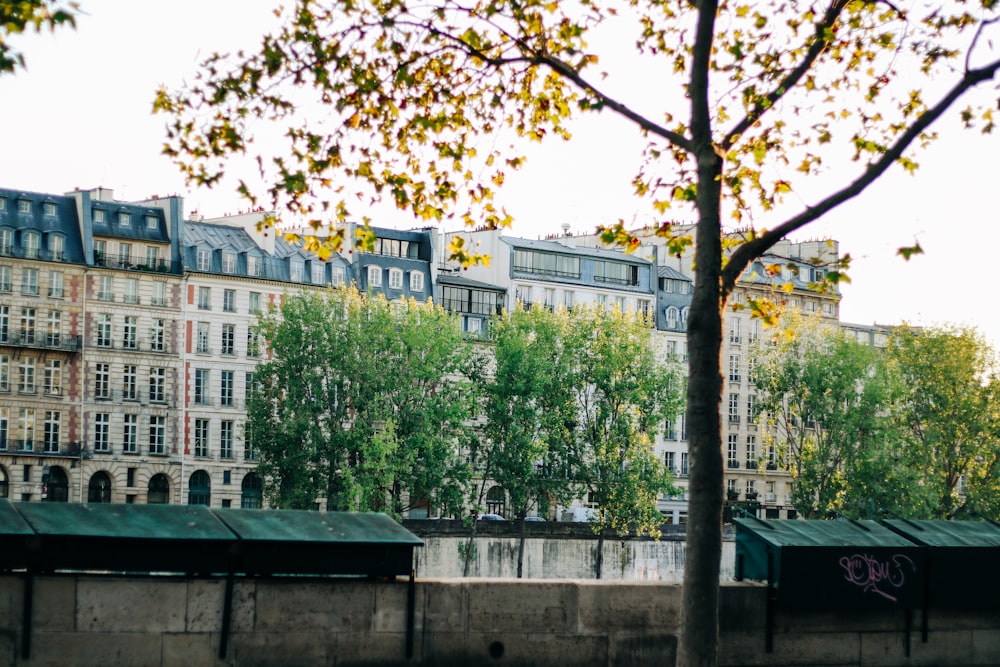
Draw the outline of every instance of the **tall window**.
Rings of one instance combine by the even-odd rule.
[[[729,393],[729,423],[737,423],[740,421],[739,406],[739,395],[735,393]]]
[[[733,317],[732,321],[730,325],[730,343],[737,344],[741,343],[741,336],[740,332],[741,326],[741,320],[737,317]]]
[[[94,440],[93,444],[95,452],[110,452],[110,413],[97,413],[94,416],[95,429],[94,427]]]
[[[259,341],[259,333],[252,328],[248,330],[247,343],[247,357],[255,358],[260,356]]]
[[[230,420],[222,420],[220,427],[220,457],[223,459],[233,459],[234,428],[234,422]]]
[[[410,276],[410,291],[421,292],[424,290],[424,273],[420,271],[411,271]]]
[[[0,307],[0,342],[9,342],[9,330],[10,308],[9,306],[4,305]]]
[[[119,219],[119,225],[123,227],[128,227],[131,223],[131,214],[126,212],[121,212],[118,217]]]
[[[151,298],[151,305],[156,306],[166,306],[166,284],[162,281],[153,281],[153,294]]]
[[[147,267],[154,270],[159,268],[159,248],[156,246],[146,246],[145,253]]]
[[[163,319],[152,319],[150,345],[151,351],[160,352],[165,351],[165,324]]]
[[[729,358],[729,382],[741,382],[740,363],[740,355],[736,354],[731,354]]]
[[[57,310],[50,310],[48,314],[46,329],[46,345],[52,347],[58,347],[61,342],[61,311]]]
[[[757,465],[756,436],[752,435],[748,435],[746,441],[746,468],[751,469],[755,469]]]
[[[21,293],[27,295],[36,295],[39,293],[38,288],[38,270],[33,268],[22,268],[22,286]]]
[[[30,259],[35,259],[39,257],[40,235],[34,232],[26,232],[23,234],[22,245],[23,245],[24,257]]]
[[[100,399],[111,399],[110,380],[110,364],[106,363],[95,363],[95,398]]]
[[[207,310],[211,309],[211,292],[210,287],[204,286],[197,287],[197,307],[202,310]]]
[[[60,271],[50,271],[48,278],[49,283],[48,290],[48,296],[52,298],[62,298],[64,295],[64,274]]]
[[[98,283],[97,296],[98,300],[107,301],[113,301],[113,280],[112,276],[103,275],[98,277],[97,282]]]
[[[127,278],[125,281],[125,291],[123,297],[123,301],[126,303],[135,304],[139,302],[138,291],[138,279],[134,278]]]
[[[99,347],[112,347],[112,314],[103,313],[97,315],[96,330],[96,345]]]
[[[209,450],[209,431],[210,423],[208,419],[195,419],[194,430],[194,456],[199,457],[207,457]]]
[[[50,453],[58,453],[60,448],[60,431],[61,415],[59,411],[46,411],[43,426],[43,451]]]
[[[151,416],[149,419],[149,454],[160,455],[165,454],[165,424],[166,418],[162,416]]]
[[[18,448],[24,451],[32,451],[34,448],[34,423],[35,419],[34,408],[20,408],[18,420]]]
[[[13,255],[13,230],[5,228],[0,230],[0,254],[7,256]]]
[[[681,465],[679,475],[682,476],[689,476],[689,452],[681,452]]]
[[[196,256],[196,268],[200,271],[209,271],[211,262],[211,254],[209,250],[203,249],[198,249]]]
[[[166,401],[166,396],[165,392],[166,384],[166,373],[167,369],[162,367],[154,367],[150,369],[149,401],[161,403]]]
[[[333,286],[340,286],[345,284],[346,280],[345,270],[344,267],[338,266],[334,266],[332,269],[332,277],[331,281]]]
[[[9,354],[0,354],[0,391],[10,391],[10,358]]]
[[[138,400],[137,375],[137,366],[133,364],[126,364],[123,368],[123,389],[122,391],[124,400]]]
[[[27,356],[21,358],[20,367],[20,380],[18,389],[20,393],[35,394],[35,383],[36,357]]]
[[[131,265],[132,245],[128,243],[119,243],[118,247],[119,253],[119,265],[123,267],[127,267]]]
[[[236,257],[235,253],[225,252],[223,255],[222,269],[223,273],[231,274],[236,272]]]
[[[258,292],[249,292],[249,307],[248,312],[251,314],[258,314],[260,311],[260,300],[261,294]]]
[[[222,325],[221,354],[224,355],[235,355],[235,325],[227,323]]]
[[[137,349],[138,345],[137,336],[138,325],[136,316],[125,316],[122,339],[122,346],[126,349]]]
[[[101,266],[105,265],[106,255],[106,249],[107,245],[105,240],[94,240],[93,244],[94,256],[94,261],[96,265]],[[98,221],[95,215],[95,222],[99,222]]]
[[[0,266],[0,291],[6,292],[10,292],[12,288],[11,285],[11,266]]]
[[[221,381],[220,404],[223,406],[233,406],[234,388],[234,372],[229,370],[221,371]]]
[[[293,282],[302,282],[304,275],[304,264],[299,261],[292,261],[290,264],[290,280]]]
[[[747,397],[747,422],[752,424],[756,422],[756,394],[749,394]]]
[[[7,450],[8,446],[9,424],[9,408],[5,407],[0,407],[0,450]]]
[[[311,282],[314,284],[324,284],[324,264],[317,262],[313,262],[311,266]]]
[[[223,292],[223,310],[226,312],[236,312],[235,297],[235,290],[231,289],[225,289]]]
[[[205,354],[209,353],[209,343],[210,323],[206,322],[197,322],[196,339],[196,353]]]
[[[727,467],[731,469],[740,467],[738,456],[738,434],[728,434],[727,461]]]
[[[259,263],[259,259],[257,256],[249,255],[247,257],[247,274],[250,276],[257,276],[260,274]]]
[[[194,394],[193,401],[197,404],[209,404],[209,379],[210,377],[208,369],[196,369],[194,381]]]
[[[44,393],[50,396],[57,396],[61,395],[61,359],[48,359],[44,369]]]

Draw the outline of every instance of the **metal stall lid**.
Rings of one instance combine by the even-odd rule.
[[[238,538],[234,570],[251,574],[295,574],[384,576],[411,575],[413,567],[413,549],[424,544],[421,540],[388,516],[380,513],[279,510],[220,509],[212,511]]]
[[[236,542],[235,536],[207,507],[192,505],[162,505],[47,503],[20,502],[12,504],[36,534],[37,546],[30,555],[29,567],[36,571],[81,571],[104,572],[207,574],[228,572],[231,552]]]
[[[885,525],[902,536],[925,547],[928,574],[927,607],[932,608],[969,609],[973,610],[1000,609],[1000,580],[994,572],[1000,559],[1000,526],[990,521],[905,520],[886,520]]]
[[[28,564],[27,551],[36,534],[16,510],[8,499],[0,497],[0,571],[6,571],[26,568]]]
[[[836,520],[763,520],[751,518],[734,520],[736,527],[736,577],[767,581],[776,607],[787,609],[830,609],[853,610],[878,609],[913,609],[923,606],[924,550],[906,538],[872,521]]]

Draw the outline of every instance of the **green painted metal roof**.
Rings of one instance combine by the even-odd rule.
[[[83,504],[76,503],[16,503],[17,509],[38,535],[121,538],[132,539],[233,540],[237,538],[207,507],[190,505]]]
[[[1000,547],[1000,525],[987,521],[910,520],[886,520],[885,525],[900,534],[920,544],[931,547]]]
[[[241,540],[359,544],[389,544],[417,546],[424,544],[421,540],[386,515],[378,513],[328,512],[283,510],[221,509],[213,511]]]
[[[21,515],[17,511],[9,500],[5,498],[0,498],[0,536],[14,535],[21,536],[34,535],[35,533],[30,526],[26,523]]]
[[[737,527],[737,534],[745,530],[767,543],[777,547],[914,547],[912,542],[874,521],[838,520],[823,521],[783,520],[735,519],[734,523]]]

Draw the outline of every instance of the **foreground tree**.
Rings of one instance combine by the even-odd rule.
[[[516,0],[366,3],[298,1],[280,31],[265,37],[259,52],[229,62],[222,55],[209,58],[197,83],[181,93],[159,92],[154,109],[171,114],[166,150],[195,183],[218,184],[229,157],[252,149],[255,128],[282,127],[289,150],[259,154],[264,186],[244,180],[238,188],[254,207],[263,205],[323,227],[352,216],[353,194],[387,199],[425,221],[453,215],[472,224],[504,225],[509,218],[493,199],[504,169],[520,166],[522,154],[494,136],[504,127],[525,138],[569,137],[569,117],[582,112],[612,113],[631,123],[650,141],[633,184],[661,212],[677,201],[693,205],[695,238],[672,238],[675,249],[695,242],[695,286],[688,324],[690,358],[687,408],[691,467],[689,520],[680,660],[683,665],[715,665],[718,645],[718,589],[723,497],[720,354],[723,310],[741,272],[775,243],[867,189],[893,164],[916,170],[912,148],[932,139],[931,125],[973,88],[993,78],[1000,63],[983,32],[996,20],[997,0],[914,6],[905,13],[890,1],[826,0],[819,5],[708,0],[622,3]],[[640,66],[659,91],[674,91],[652,114],[638,111],[650,104],[610,95],[588,40],[605,25],[629,20]],[[963,122],[991,130],[994,98],[961,110]],[[794,178],[808,204],[787,217],[776,208]],[[725,217],[750,225],[741,243],[728,244],[724,262],[722,236]],[[635,242],[621,223],[606,230],[607,241]],[[476,261],[459,242],[450,251],[463,261]],[[855,168],[826,170],[840,158],[854,159]],[[760,301],[750,305],[764,315],[770,307]],[[332,251],[317,240],[312,243],[320,253]],[[926,92],[915,80],[927,76]]]
[[[887,351],[888,361],[901,378],[906,394],[895,416],[905,430],[912,464],[919,474],[920,483],[933,498],[931,513],[934,518],[968,518],[982,512],[993,514],[996,506],[994,495],[996,488],[994,473],[1000,450],[1000,442],[996,437],[1000,406],[996,402],[995,353],[978,332],[963,326],[918,330],[900,329],[890,339]]]
[[[13,72],[26,66],[23,55],[8,43],[8,36],[21,34],[30,30],[37,32],[47,28],[53,30],[62,25],[75,26],[75,17],[80,11],[79,3],[73,1],[53,0],[0,0],[0,75]]]
[[[272,359],[258,366],[256,376],[258,387],[248,404],[248,431],[258,451],[268,500],[276,507],[312,508],[321,497],[331,510],[384,511],[397,515],[418,503],[458,512],[467,494],[470,470],[456,452],[466,437],[466,423],[474,414],[475,388],[467,379],[469,354],[459,327],[442,309],[423,304],[390,304],[380,297],[370,298],[352,289],[342,289],[323,294],[306,293],[286,298],[280,310],[263,317],[261,325]]]
[[[763,343],[757,351],[752,378],[757,390],[756,408],[769,428],[764,431],[765,444],[774,448],[776,463],[790,474],[794,482],[792,501],[798,513],[808,518],[823,518],[831,512],[853,518],[881,518],[884,513],[905,518],[925,518],[933,504],[895,416],[904,388],[880,349],[862,344],[837,329],[824,328],[821,320],[792,313],[784,316],[771,341]]]

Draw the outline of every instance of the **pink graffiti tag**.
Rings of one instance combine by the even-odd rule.
[[[901,554],[894,555],[887,560],[879,561],[874,556],[867,554],[856,554],[842,557],[839,562],[844,571],[846,581],[861,587],[866,592],[873,592],[895,603],[898,599],[883,590],[887,585],[898,589],[904,585],[906,572],[904,566],[908,565],[911,572],[917,571],[913,562],[908,556]]]

